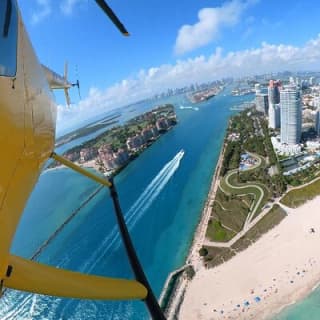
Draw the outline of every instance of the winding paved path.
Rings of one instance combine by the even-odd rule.
[[[227,175],[225,179],[226,185],[231,189],[240,190],[244,191],[244,193],[240,195],[252,194],[252,192],[245,192],[245,190],[249,190],[253,188],[257,189],[259,191],[260,195],[256,201],[256,202],[253,208],[249,213],[244,224],[244,230],[247,230],[248,225],[251,221],[259,207],[263,199],[264,195],[264,190],[259,186],[255,184],[251,184],[243,186],[238,186],[232,185],[229,181],[230,177],[235,174],[237,170],[234,170],[227,174]]]
[[[207,240],[204,241],[204,245],[220,247],[229,247],[233,245],[237,241],[262,218],[264,217],[269,210],[263,210],[260,215],[253,219],[257,210],[260,206],[265,194],[265,192],[260,186],[256,184],[252,184],[241,186],[235,186],[230,183],[229,180],[231,176],[237,173],[238,169],[234,169],[227,174],[224,180],[229,189],[233,189],[238,191],[243,189],[244,193],[237,193],[237,195],[241,196],[245,195],[252,194],[252,188],[255,188],[260,194],[259,198],[254,200],[255,202],[251,207],[248,215],[245,221],[243,229],[228,242],[215,242]],[[257,169],[261,165],[262,161],[260,157],[248,152],[248,154],[258,160],[257,164],[245,170],[246,171]],[[221,185],[221,181],[220,179],[219,187],[224,193],[229,194]],[[249,192],[245,192],[246,188]]]
[[[253,194],[251,193],[253,192],[245,192],[246,188],[247,189],[253,188],[259,191],[260,195],[257,200],[256,198],[255,200],[255,204],[253,208],[249,213],[244,224],[244,226],[243,230],[247,231],[248,230],[248,226],[249,224],[252,220],[259,207],[260,206],[265,194],[264,190],[257,184],[252,184],[240,186],[232,185],[229,181],[230,177],[235,174],[237,173],[238,169],[237,169],[230,171],[226,176],[224,180],[229,189],[242,190],[244,191],[244,193],[239,195]],[[254,170],[260,167],[262,162],[262,158],[254,154],[247,152],[250,156],[256,159],[257,159],[257,164],[243,171],[249,171]]]

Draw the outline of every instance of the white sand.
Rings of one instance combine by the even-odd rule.
[[[193,280],[189,283],[179,315],[179,319],[265,319],[278,312],[285,306],[305,297],[320,280],[320,196],[297,209],[290,209],[289,214],[281,223],[262,237],[254,244],[225,263],[215,268],[207,270],[203,267],[197,272]],[[256,296],[260,298],[260,302],[255,301]],[[315,233],[309,231],[313,226]],[[250,304],[245,306],[246,301]]]

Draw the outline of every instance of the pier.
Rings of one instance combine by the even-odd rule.
[[[176,287],[177,287],[180,278],[183,274],[188,268],[192,268],[192,265],[188,264],[185,264],[180,268],[173,271],[169,274],[165,283],[161,294],[159,299],[159,303],[165,314],[168,319],[170,319],[170,315],[173,308],[175,310],[172,305],[175,300]]]

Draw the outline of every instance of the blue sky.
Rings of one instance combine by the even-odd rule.
[[[56,94],[59,105],[58,128],[73,126],[85,118],[130,103],[171,87],[180,87],[191,82],[212,80],[227,76],[247,75],[271,71],[310,69],[319,70],[320,62],[320,23],[317,1],[235,0],[228,1],[206,0],[163,1],[137,0],[113,0],[107,1],[130,32],[130,37],[123,37],[98,7],[94,0],[18,0],[27,30],[40,61],[59,73],[63,72],[64,61],[68,60],[70,80],[80,79],[82,100],[80,102],[75,89],[70,95],[75,103],[71,108],[65,108],[63,95]]]

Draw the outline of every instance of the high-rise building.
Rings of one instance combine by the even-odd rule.
[[[281,115],[280,108],[280,104],[270,104],[269,102],[268,118],[269,116],[269,128],[276,129],[280,128],[280,123]]]
[[[256,95],[261,93],[261,91],[260,84],[258,83],[256,84],[255,85],[255,91]]]
[[[309,80],[309,85],[312,86],[316,84],[315,77],[310,77]]]
[[[268,88],[268,97],[269,107],[268,111],[269,123],[269,127],[274,129],[279,128],[280,128],[280,104],[279,106],[280,100],[280,93],[281,83],[279,80],[275,81],[276,80],[270,80]]]
[[[320,136],[320,110],[318,107],[316,114],[315,125],[315,129],[317,133],[318,136]]]
[[[257,94],[256,95],[255,102],[257,111],[261,112],[265,114],[268,114],[269,105],[268,102],[268,95],[263,93],[259,93]]]
[[[280,81],[281,80],[270,80],[269,83],[268,89],[268,93],[269,103],[272,104],[279,104],[280,102],[280,89],[282,85]]]
[[[268,99],[267,95],[263,92],[261,87],[259,83],[255,84],[255,95],[256,93],[255,102],[257,111],[261,112],[265,114],[268,114]]]
[[[317,111],[320,110],[320,96],[314,96],[313,101],[313,106],[317,108]]]
[[[281,143],[289,144],[290,145],[299,143],[301,138],[302,122],[302,115],[301,96],[300,89],[296,86],[290,85],[283,87],[280,91],[281,120],[280,134],[281,138]]]

